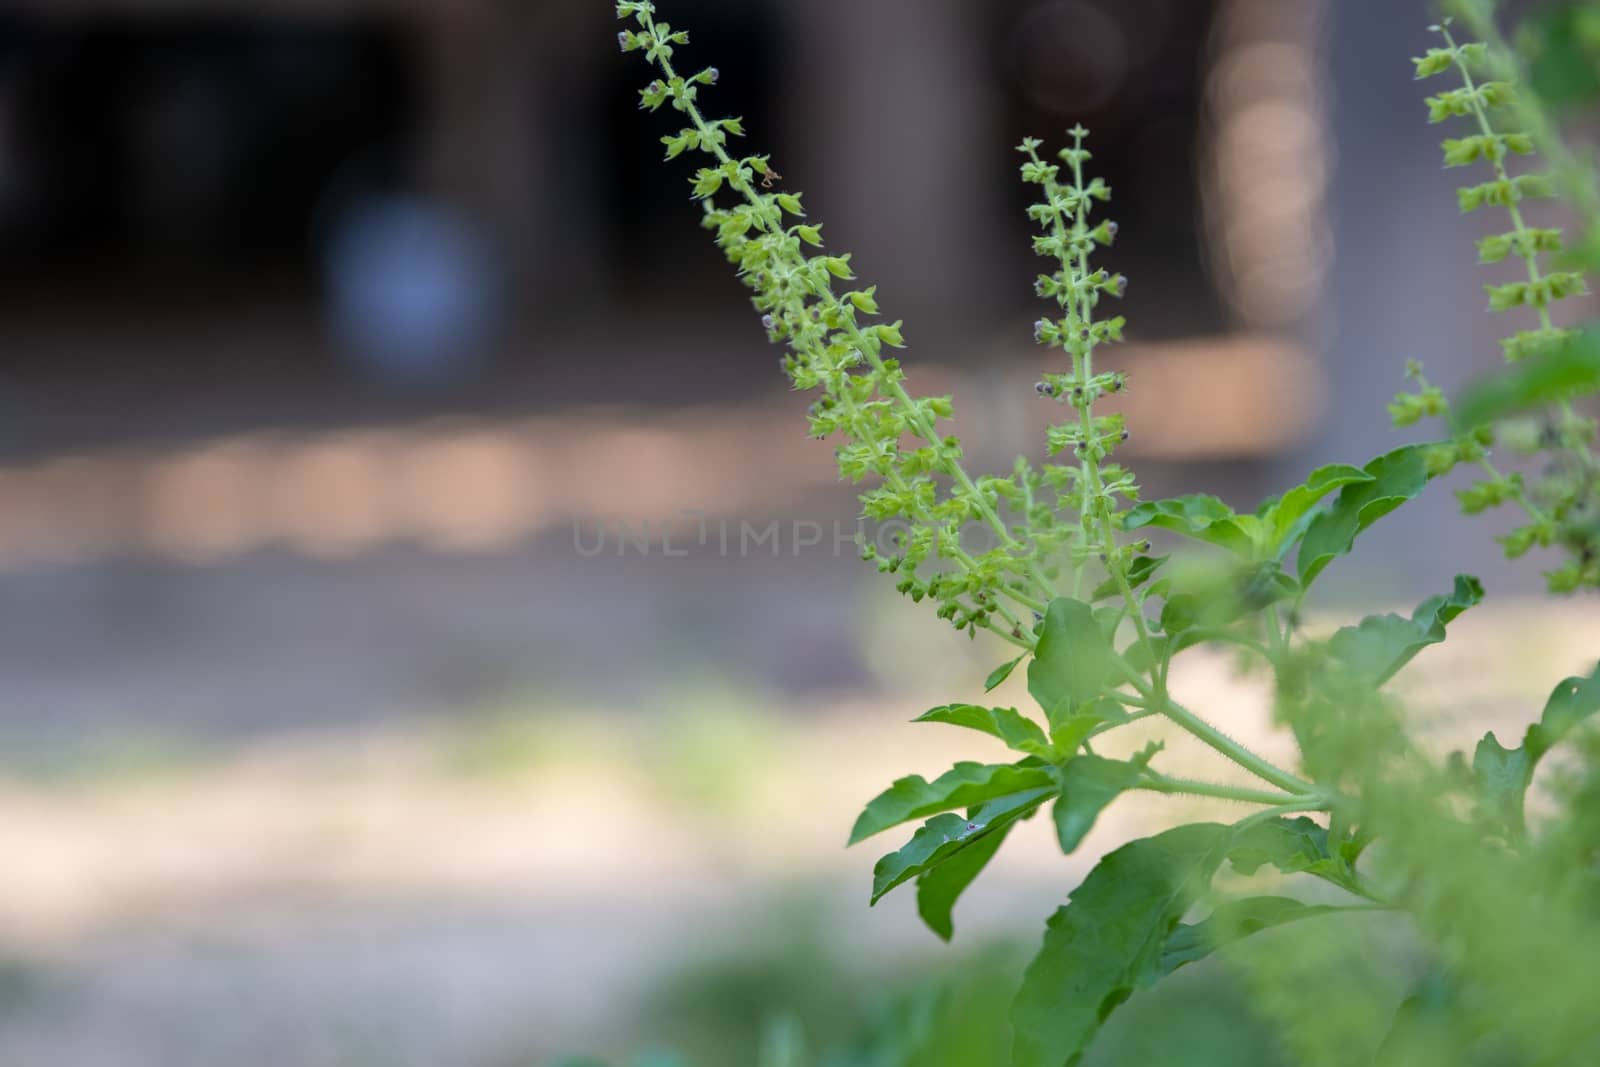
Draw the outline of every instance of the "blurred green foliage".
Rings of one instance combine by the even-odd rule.
[[[1520,25],[1516,35],[1517,47],[1529,64],[1534,91],[1547,103],[1564,110],[1575,110],[1592,106],[1600,95],[1600,6],[1589,0],[1555,0],[1534,7]]]
[[[768,930],[745,933],[737,950],[704,959],[662,979],[641,1016],[641,1052],[617,1065],[581,1058],[564,1061],[558,1067],[992,1067],[1009,1061],[1012,1034],[1006,1016],[1026,954],[1025,946],[1004,944],[902,960],[884,959],[866,968],[837,935],[827,935],[820,912],[801,903],[796,910],[773,916]],[[1207,963],[1189,970],[1130,1004],[1114,1018],[1082,1067],[1291,1067],[1270,1024],[1252,1009],[1247,987],[1221,964]]]
[[[202,772],[215,764],[218,754],[196,740],[145,727],[138,731],[118,730],[95,731],[58,743],[16,748],[0,753],[0,775],[36,785],[71,787],[102,787],[174,780]]]

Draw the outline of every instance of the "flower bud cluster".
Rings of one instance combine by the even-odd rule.
[[[728,152],[729,137],[744,133],[739,119],[707,120],[697,105],[698,90],[718,81],[715,67],[685,79],[671,66],[672,48],[687,38],[655,20],[652,2],[618,3],[617,15],[636,24],[619,38],[625,51],[641,50],[661,74],[640,92],[641,107],[654,111],[667,104],[688,117],[688,126],[662,139],[668,160],[690,151],[710,157],[692,179],[693,195],[705,205],[703,221],[750,290],[769,340],[787,346],[779,364],[797,388],[821,393],[808,412],[811,435],[843,438],[835,454],[842,477],[878,483],[860,495],[866,517],[903,526],[890,550],[867,546],[863,554],[914,600],[933,599],[939,616],[966,631],[993,629],[1026,648],[1033,644],[1032,626],[1023,627],[1012,607],[1039,609],[1053,594],[1045,563],[1061,546],[1062,534],[1033,522],[1043,477],[1021,464],[1010,478],[971,478],[961,465],[961,442],[937,428],[953,414],[950,397],[916,397],[907,391],[900,363],[887,352],[906,346],[900,323],[871,322],[880,314],[875,287],[857,287],[850,256],[826,254],[820,225],[808,224],[801,195],[774,189],[781,179],[766,156],[735,157]],[[976,523],[989,529],[982,551],[964,541],[963,527]],[[1005,522],[1002,511],[1027,520],[1018,526]],[[1095,284],[1115,287],[1116,281],[1103,277]]]
[[[1513,156],[1533,156],[1536,146],[1531,134],[1507,128],[1506,112],[1515,102],[1515,87],[1506,82],[1476,79],[1489,57],[1484,43],[1456,43],[1447,23],[1434,28],[1443,42],[1414,61],[1418,80],[1454,71],[1462,84],[1427,98],[1430,123],[1467,117],[1476,132],[1442,142],[1446,167],[1488,164],[1493,178],[1458,189],[1458,205],[1465,214],[1493,206],[1506,210],[1512,229],[1478,240],[1478,261],[1488,265],[1518,259],[1522,267],[1516,280],[1485,286],[1490,312],[1532,309],[1537,321],[1533,328],[1519,330],[1500,342],[1507,362],[1515,363],[1547,355],[1574,338],[1574,331],[1554,325],[1551,308],[1588,290],[1581,272],[1546,269],[1545,258],[1563,253],[1561,230],[1528,226],[1521,209],[1523,200],[1553,196],[1551,179],[1540,173],[1512,174],[1506,165]],[[1462,427],[1453,443],[1436,446],[1429,453],[1430,472],[1442,473],[1463,462],[1478,465],[1488,476],[1457,493],[1464,512],[1475,514],[1510,503],[1520,506],[1529,520],[1500,539],[1510,557],[1519,557],[1534,547],[1563,546],[1569,553],[1569,563],[1545,575],[1553,592],[1569,592],[1582,587],[1600,588],[1600,467],[1590,450],[1597,424],[1562,399],[1539,432],[1517,432],[1505,443],[1524,454],[1545,453],[1551,459],[1543,476],[1531,485],[1520,474],[1504,475],[1488,461],[1488,447],[1496,442],[1496,427]],[[1419,389],[1398,395],[1389,409],[1397,426],[1448,414],[1448,404],[1414,364],[1407,371]]]

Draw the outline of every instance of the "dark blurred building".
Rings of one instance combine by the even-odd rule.
[[[262,430],[321,432],[449,414],[500,418],[627,403],[646,413],[769,395],[776,383],[733,286],[678,183],[687,165],[662,166],[657,140],[667,119],[635,108],[643,65],[610,49],[609,4],[565,3],[53,0],[19,5],[0,18],[0,453],[18,460],[147,445],[163,449]],[[896,313],[911,320],[919,358],[963,373],[982,363],[1028,378],[1040,360],[1026,345],[1034,266],[1013,146],[1027,132],[1055,136],[1077,121],[1094,128],[1095,167],[1116,189],[1121,234],[1113,265],[1136,279],[1126,303],[1133,336],[1147,347],[1181,343],[1174,365],[1260,386],[1235,395],[1229,419],[1198,419],[1179,410],[1139,443],[1167,456],[1257,457],[1305,436],[1316,410],[1314,366],[1305,353],[1331,249],[1322,201],[1327,172],[1319,4],[1281,5],[1259,0],[1008,0],[992,3],[742,3],[684,0],[663,13],[696,35],[684,63],[716,62],[723,74],[710,106],[744,115],[760,150],[771,150]]]
[[[328,295],[329,248],[354,210],[379,197],[418,197],[476,236],[508,286],[504,325],[540,333],[556,322],[574,328],[596,309],[715,302],[728,285],[658,159],[659,118],[635,114],[633,90],[643,70],[602,50],[609,5],[580,3],[214,3],[55,1],[15,7],[0,26],[5,171],[0,190],[0,259],[10,313],[128,315],[130,324],[242,306],[316,304]],[[1080,120],[1094,128],[1099,167],[1119,190],[1126,259],[1142,279],[1129,304],[1146,337],[1219,333],[1240,317],[1279,324],[1305,305],[1304,293],[1249,297],[1265,276],[1314,287],[1326,240],[1317,222],[1319,103],[1315,4],[1287,16],[1270,3],[1162,0],[901,4],[732,4],[692,0],[669,9],[697,38],[689,61],[714,58],[725,73],[713,105],[744,114],[759,140],[816,190],[837,234],[848,235],[909,309],[946,307],[956,296],[983,326],[1026,299],[1014,253],[1027,232],[1010,147],[1024,132],[1051,133]],[[1236,199],[1241,172],[1262,176],[1289,188],[1265,204],[1278,246],[1300,246],[1298,263],[1252,261]],[[175,350],[163,359],[215,367],[218,354]]]
[[[716,633],[696,654],[763,662],[788,681],[776,636],[741,624],[766,589],[748,568],[578,562],[571,548],[573,522],[673,523],[688,508],[710,516],[851,518],[854,497],[835,477],[829,447],[804,440],[800,411],[682,184],[692,162],[662,163],[659,139],[675,115],[641,113],[636,90],[651,76],[638,56],[617,55],[611,5],[587,0],[23,0],[0,13],[0,568],[41,605],[6,618],[19,662],[42,663],[28,649],[120,645],[155,616],[178,635],[238,633],[232,648],[294,664],[305,655],[248,609],[254,577],[299,584],[289,616],[375,626],[360,674],[393,670],[400,622],[471,659],[493,629],[498,664],[547,639],[546,661],[581,672],[625,619],[638,642],[696,632],[665,623],[687,594]],[[1475,321],[1470,235],[1460,229],[1405,60],[1426,38],[1424,5],[1223,0],[672,1],[662,15],[695,33],[681,63],[721,69],[707,107],[746,118],[752,151],[768,152],[908,333],[913,387],[952,394],[975,467],[1004,469],[1019,451],[1037,457],[1055,409],[1030,388],[1051,357],[1031,343],[1033,259],[1015,143],[1084,123],[1121,232],[1105,264],[1129,275],[1129,342],[1113,357],[1132,374],[1130,451],[1149,495],[1209,488],[1244,504],[1281,489],[1313,462],[1363,460],[1388,446],[1383,408],[1407,357],[1440,352],[1447,385],[1495,354]],[[1395,521],[1386,564],[1431,591],[1436,575],[1403,557],[1417,529]],[[825,573],[851,591],[859,573],[830,558],[791,561],[777,584]],[[161,661],[174,679],[193,665],[180,650]],[[341,581],[341,617],[319,608]]]

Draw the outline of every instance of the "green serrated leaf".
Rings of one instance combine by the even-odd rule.
[[[867,805],[852,828],[849,841],[851,845],[899,824],[956,808],[976,806],[997,798],[1026,790],[1055,785],[1050,768],[1036,760],[1026,760],[1016,764],[985,764],[969,761],[958,762],[953,768],[930,783],[918,774],[900,778]]]
[[[1451,404],[1452,426],[1458,433],[1464,433],[1520,412],[1537,409],[1566,398],[1600,389],[1600,335],[1587,332],[1552,344],[1526,359],[1472,384]]]
[[[1520,832],[1524,822],[1525,797],[1540,759],[1569,733],[1600,710],[1600,665],[1590,676],[1565,678],[1552,691],[1539,721],[1528,728],[1522,745],[1515,749],[1506,749],[1491,731],[1476,746],[1472,767],[1477,791],[1484,808],[1511,829]]]
[[[1026,653],[994,669],[987,677],[984,684],[985,692],[992,691],[1005,681],[1026,656]]]
[[[1205,891],[1222,860],[1232,830],[1218,824],[1190,824],[1124,846],[1105,856],[1049,922],[1042,948],[1028,968],[1012,1009],[1014,1067],[1064,1067],[1083,1053],[1110,1012],[1133,992],[1147,974],[1158,968],[1166,940],[1181,918]]]
[[[1050,751],[1050,742],[1040,726],[1013,708],[989,707],[970,704],[953,704],[935,707],[912,721],[916,722],[937,722],[960,726],[986,733],[999,739],[1013,749],[1031,755],[1042,755]]]
[[[1265,929],[1344,910],[1333,906],[1306,904],[1292,898],[1275,896],[1259,896],[1227,901],[1218,905],[1205,920],[1192,924],[1179,925],[1166,940],[1157,969],[1147,980],[1152,983],[1186,965],[1200,960],[1217,951]]]
[[[1506,749],[1491,731],[1483,737],[1475,748],[1472,769],[1477,791],[1486,811],[1496,817],[1504,825],[1520,830],[1524,823],[1525,794],[1533,776],[1534,766],[1525,748]]]
[[[1129,716],[1126,710],[1115,698],[1101,697],[1090,703],[1078,706],[1069,712],[1064,705],[1058,708],[1059,713],[1052,721],[1050,727],[1050,738],[1053,754],[1069,758],[1095,730],[1104,724],[1125,722]]]
[[[1164,528],[1194,539],[1219,546],[1247,557],[1253,556],[1254,544],[1250,529],[1256,517],[1238,515],[1220,499],[1206,494],[1196,494],[1177,498],[1142,503],[1129,510],[1123,518],[1124,529],[1132,531],[1148,526]]]
[[[1300,587],[1275,560],[1244,566],[1230,560],[1230,566],[1194,569],[1183,575],[1174,575],[1172,586],[1165,598],[1159,624],[1172,642],[1170,653],[1174,654],[1205,638],[1205,632],[1214,632],[1243,616],[1297,595]]]
[[[1399,1006],[1390,1029],[1381,1043],[1373,1060],[1374,1067],[1443,1067],[1481,1061],[1472,1056],[1472,1048],[1494,1023],[1464,1006],[1457,981],[1446,973],[1436,970],[1424,974]]]
[[[990,835],[1030,815],[1056,791],[1053,787],[1018,793],[992,800],[965,817],[952,813],[938,815],[926,822],[901,849],[882,857],[875,866],[871,903],[875,903],[895,887],[953,858]]]
[[[1350,551],[1357,537],[1379,519],[1420,494],[1429,479],[1425,458],[1428,445],[1409,445],[1378,457],[1363,468],[1372,478],[1367,481],[1344,485],[1329,509],[1317,515],[1307,527],[1298,555],[1298,567],[1301,584],[1308,587],[1333,559]]]
[[[972,883],[998,851],[1010,829],[1010,824],[986,835],[948,860],[923,872],[917,879],[917,905],[919,915],[930,929],[943,940],[949,941],[953,935],[953,906],[961,894]]]
[[[1140,674],[1147,674],[1157,665],[1190,645],[1184,641],[1187,635],[1179,635],[1179,639],[1175,640],[1165,635],[1153,635],[1148,643],[1141,639],[1132,640],[1123,653],[1124,659],[1130,669]]]
[[[1524,743],[1532,759],[1538,760],[1569,733],[1591,716],[1600,711],[1600,666],[1587,678],[1576,676],[1565,679],[1556,686],[1548,699],[1540,721],[1529,728]]]
[[[1069,598],[1057,598],[1049,604],[1033,659],[1028,668],[1028,688],[1054,725],[1097,698],[1119,665],[1115,649],[1087,603]]]
[[[1286,492],[1263,516],[1269,530],[1270,542],[1275,550],[1274,557],[1280,559],[1299,538],[1314,516],[1313,509],[1330,493],[1346,486],[1372,481],[1374,475],[1360,468],[1343,464],[1332,464],[1314,470],[1304,483]]]
[[[1152,577],[1157,570],[1170,558],[1169,556],[1153,557],[1145,555],[1136,556],[1128,565],[1127,577],[1130,588],[1137,589]],[[1121,595],[1121,586],[1114,576],[1107,579],[1097,586],[1090,596],[1095,601]]]
[[[1327,830],[1310,818],[1302,816],[1294,818],[1282,817],[1255,823],[1237,832],[1226,857],[1237,872],[1246,876],[1254,875],[1262,866],[1271,866],[1286,874],[1305,872],[1334,859],[1329,850]]]
[[[1138,782],[1143,767],[1138,763],[1108,759],[1084,753],[1070,760],[1061,771],[1061,793],[1053,807],[1053,816],[1059,843],[1063,853],[1070,854],[1079,846],[1101,813],[1115,798]]]
[[[1457,575],[1453,592],[1446,596],[1436,596],[1421,604],[1409,619],[1392,614],[1366,617],[1358,626],[1342,628],[1331,637],[1327,646],[1334,657],[1375,687],[1389,680],[1425,647],[1446,640],[1446,626],[1463,612],[1481,602],[1484,594],[1481,583],[1474,577]]]

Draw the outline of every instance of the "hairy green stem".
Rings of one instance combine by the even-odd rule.
[[[1295,795],[1309,795],[1314,793],[1316,788],[1313,784],[1277,767],[1273,763],[1232,739],[1169,697],[1164,697],[1160,710],[1167,718],[1210,747],[1263,780]]]
[[[1168,776],[1146,769],[1146,777],[1136,788],[1167,794],[1179,794],[1265,805],[1280,811],[1292,807],[1296,810],[1323,810],[1328,802],[1323,798],[1315,796],[1299,796],[1230,785]]]

